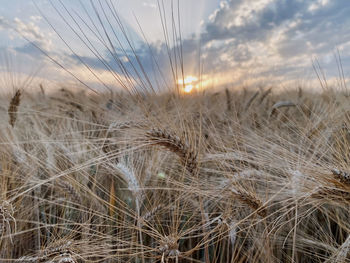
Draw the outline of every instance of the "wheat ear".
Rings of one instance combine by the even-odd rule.
[[[71,244],[71,241],[68,241],[62,244],[57,243],[52,245],[44,250],[40,251],[38,251],[37,256],[24,256],[16,260],[15,262],[26,263],[38,262],[42,262],[49,263],[47,262],[68,263],[75,263],[77,262],[74,258],[70,248]]]
[[[68,182],[67,182],[62,179],[56,182],[58,187],[62,189],[63,191],[69,195],[72,201],[76,204],[80,204],[82,203],[82,199],[80,193],[74,188],[75,187]]]
[[[253,95],[248,101],[245,106],[245,111],[247,111],[253,102],[259,94],[260,92],[258,91],[253,94]]]
[[[0,239],[4,233],[8,231],[11,233],[11,226],[10,221],[14,222],[16,228],[16,221],[13,215],[14,213],[13,207],[12,206],[9,202],[5,201],[2,201],[0,204]],[[10,238],[12,238],[11,235]]]
[[[273,88],[271,88],[267,89],[266,91],[264,91],[259,100],[260,105],[261,104],[267,96],[271,93],[272,89]]]
[[[251,193],[245,190],[241,189],[235,190],[237,189],[232,189],[232,191],[237,198],[242,202],[249,206],[249,207],[257,212],[257,214],[261,216],[262,217],[266,217],[267,215],[266,207],[263,204],[261,200]]]
[[[177,136],[166,131],[161,129],[152,129],[146,133],[146,137],[148,138],[152,145],[162,146],[168,150],[175,153],[179,156],[181,161],[189,172],[194,175],[198,167],[197,155],[187,143],[182,140]]]
[[[18,107],[20,103],[21,97],[21,91],[19,90],[17,90],[15,94],[12,98],[10,102],[10,104],[8,110],[9,120],[9,124],[13,127],[14,127],[17,117],[17,113]]]
[[[332,169],[331,171],[335,178],[339,180],[340,182],[345,184],[350,185],[350,173],[342,171],[336,169]]]

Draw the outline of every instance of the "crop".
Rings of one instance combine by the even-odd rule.
[[[50,262],[58,263],[99,262],[103,263],[128,262],[349,262],[350,236],[349,206],[350,202],[350,134],[350,109],[347,92],[324,86],[316,92],[301,88],[282,91],[279,87],[246,88],[242,87],[212,90],[199,90],[185,95],[177,83],[156,92],[135,53],[133,69],[126,67],[116,50],[124,49],[116,44],[120,36],[107,34],[114,23],[123,29],[112,2],[106,1],[101,10],[93,9],[100,19],[94,30],[67,10],[65,14],[73,19],[74,23],[65,22],[69,28],[78,28],[75,34],[101,61],[123,89],[88,92],[91,87],[83,83],[89,89],[79,90],[74,85],[48,92],[42,84],[38,93],[30,93],[18,86],[12,95],[1,94],[0,123],[0,262]],[[127,77],[123,79],[93,46],[86,34],[89,30],[115,60]],[[172,47],[169,38],[167,45],[172,66],[174,78],[185,75],[180,46]],[[101,84],[105,84],[92,69],[88,67]],[[69,70],[47,54],[49,58],[69,72]],[[171,32],[175,35],[179,32],[174,27]]]

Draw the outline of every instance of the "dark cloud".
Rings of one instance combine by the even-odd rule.
[[[41,43],[37,41],[33,41],[32,43],[28,43],[18,47],[15,47],[14,50],[16,50],[18,52],[26,54],[38,59],[41,57],[45,57],[45,56],[41,50],[37,48],[40,47],[41,49]]]
[[[332,48],[337,44],[349,41],[350,31],[348,30],[350,21],[350,6],[347,0],[334,0],[325,2],[324,6],[320,5],[322,1],[307,1],[285,0],[272,1],[260,10],[250,10],[250,15],[246,19],[242,21],[242,25],[234,25],[227,27],[239,14],[239,4],[232,0],[227,5],[223,5],[221,10],[216,12],[213,21],[208,23],[202,36],[203,40],[207,42],[214,40],[234,39],[237,44],[257,41],[267,43],[270,37],[283,27],[287,27],[295,21],[299,21],[298,25],[286,30],[283,34],[284,40],[280,42],[281,55],[287,54],[286,50],[295,50],[297,54],[305,50],[305,54],[310,51],[306,47],[307,42],[312,44],[327,43],[328,48]],[[320,7],[313,11],[310,10],[310,5],[319,3]],[[239,2],[244,5],[244,0]]]
[[[301,13],[300,19],[300,23],[296,26],[284,32],[285,39],[281,41],[278,44],[280,55],[284,57],[288,57],[303,54],[313,53],[316,55],[321,55],[325,53],[328,53],[341,44],[350,41],[350,31],[348,30],[350,25],[350,18],[348,14],[350,13],[350,6],[348,2],[342,1],[330,1],[327,5],[314,11]]]
[[[297,16],[299,12],[307,8],[309,1],[282,0],[278,1],[274,1],[268,4],[263,8],[259,10],[252,9],[248,11],[245,11],[249,13],[242,17],[240,13],[240,5],[247,5],[247,2],[251,2],[252,8],[259,1],[241,1],[239,5],[237,1],[231,0],[228,5],[223,5],[221,9],[215,13],[215,16],[212,21],[207,24],[205,28],[205,32],[201,35],[204,42],[215,40],[235,39],[239,42],[254,41],[264,41],[272,34],[274,30],[285,22]],[[240,19],[242,24],[234,24],[235,19]]]
[[[230,0],[214,13],[211,19],[206,26],[201,36],[204,43],[220,42],[223,44],[207,49],[209,59],[209,65],[216,66],[220,65],[220,69],[233,64],[235,68],[249,65],[253,68],[262,66],[257,61],[254,65],[254,61],[263,60],[265,70],[260,74],[280,76],[284,74],[286,79],[300,77],[305,71],[307,67],[312,68],[311,57],[331,56],[337,46],[350,42],[350,6],[347,0],[313,0],[298,1],[294,0],[276,0],[260,6],[255,3],[263,1],[238,1]],[[220,59],[221,56],[210,55],[211,51],[215,54],[224,54],[227,58],[226,63]],[[342,52],[344,61],[348,60],[350,50]],[[350,64],[344,63],[345,69],[350,69]],[[242,9],[244,5],[248,7]]]
[[[69,55],[69,60],[73,60],[77,65],[82,64],[91,68],[91,69],[110,70],[118,74],[122,75],[134,80],[137,86],[148,86],[151,82],[152,87],[160,89],[164,88],[171,83],[174,83],[175,78],[180,78],[181,72],[180,51],[180,46],[168,49],[164,43],[160,43],[158,44],[152,44],[148,45],[144,44],[139,47],[132,52],[129,49],[126,53],[121,51],[117,53],[104,52],[103,61],[95,57],[78,57],[74,55]],[[189,40],[185,40],[182,51],[182,56],[185,61],[189,61],[188,57],[193,57],[193,52],[198,52],[198,45]],[[185,63],[184,64],[185,69],[189,69],[191,63]]]

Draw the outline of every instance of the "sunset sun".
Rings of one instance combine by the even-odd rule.
[[[198,78],[194,76],[189,75],[182,79],[178,79],[177,83],[179,87],[183,90],[183,92],[187,93],[191,93],[195,88],[198,88],[199,82]]]

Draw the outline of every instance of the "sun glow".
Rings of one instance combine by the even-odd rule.
[[[198,80],[198,78],[190,75],[188,76],[187,76],[183,79],[178,79],[177,83],[179,87],[181,87],[183,91],[183,92],[188,93],[192,92],[196,87],[197,89],[199,85]]]
[[[184,92],[189,93],[193,90],[193,85],[189,84],[187,85],[185,85],[184,90]]]

